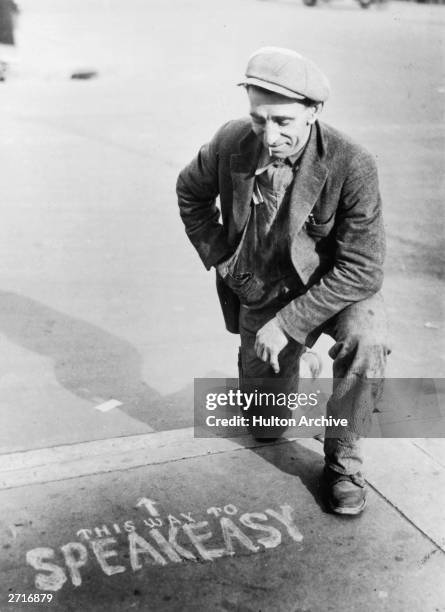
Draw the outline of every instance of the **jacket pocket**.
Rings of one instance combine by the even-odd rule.
[[[255,277],[253,273],[249,272],[235,273],[229,271],[224,280],[226,283],[239,298],[241,303],[248,305],[257,301],[264,295],[264,284]]]
[[[332,215],[328,221],[322,222],[317,221],[311,214],[305,223],[305,229],[308,235],[315,239],[322,238],[326,237],[332,231],[335,221],[335,215]]]

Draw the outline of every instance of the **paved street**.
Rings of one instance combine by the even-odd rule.
[[[373,488],[365,516],[349,523],[327,514],[318,485],[322,446],[315,440],[287,441],[270,447],[247,440],[193,440],[193,378],[236,376],[237,338],[225,332],[211,274],[206,272],[187,241],[178,215],[174,188],[177,172],[224,121],[247,114],[245,93],[234,85],[242,76],[246,57],[265,43],[293,47],[314,58],[330,77],[333,94],[323,113],[325,120],[355,137],[374,153],[379,167],[388,240],[385,293],[394,341],[388,375],[400,378],[443,378],[445,359],[443,329],[445,93],[444,6],[394,2],[364,11],[351,0],[332,0],[310,9],[297,0],[190,0],[186,2],[95,0],[22,0],[19,61],[7,83],[0,83],[1,149],[0,304],[0,537],[0,610],[198,610],[315,612],[329,610],[445,611],[442,583],[445,531],[439,510],[444,501],[445,455],[443,440],[370,441],[369,480]],[[8,593],[54,592],[51,604],[8,603]],[[176,528],[183,552],[168,547],[154,529],[165,535]],[[329,337],[318,343],[324,362],[323,376],[330,376]],[[99,77],[86,81],[70,80],[72,71],[96,69]],[[140,499],[155,500],[151,513]],[[206,559],[205,549],[221,551]],[[42,589],[34,580],[43,571]]]

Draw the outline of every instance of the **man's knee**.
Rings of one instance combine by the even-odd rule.
[[[329,352],[330,357],[334,359],[334,376],[343,376],[349,373],[355,373],[370,378],[376,378],[383,377],[386,364],[386,358],[390,351],[386,339],[371,329],[365,329],[360,332],[345,334],[343,338],[338,340]]]
[[[391,352],[388,337],[388,326],[385,306],[381,293],[377,293],[369,298],[353,304],[341,312],[336,318],[332,330],[332,334],[336,342],[329,352],[330,356],[334,359],[334,371],[342,371],[345,376],[345,370],[353,369],[353,371],[368,377],[378,377],[383,376],[387,355]]]

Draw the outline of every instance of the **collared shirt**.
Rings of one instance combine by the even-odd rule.
[[[237,290],[243,304],[254,310],[277,303],[286,303],[302,292],[302,284],[292,264],[289,250],[288,207],[293,182],[300,158],[305,149],[286,159],[278,159],[270,156],[267,150],[262,150],[255,175],[255,184],[250,214],[237,258],[231,264],[231,274],[234,283],[238,282]]]

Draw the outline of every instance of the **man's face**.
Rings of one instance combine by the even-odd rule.
[[[311,124],[315,121],[318,111],[315,106],[306,106],[289,98],[251,86],[248,90],[248,96],[250,104],[250,114],[252,122],[252,128],[265,147],[269,149],[272,156],[279,158],[285,158],[298,152],[305,144],[309,135]]]

